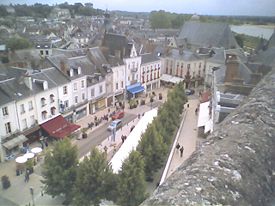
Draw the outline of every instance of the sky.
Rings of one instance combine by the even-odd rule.
[[[133,11],[138,12],[149,12],[155,10],[163,10],[171,12],[181,13],[185,13],[203,15],[241,15],[264,16],[275,16],[275,0],[67,0],[68,3],[72,4],[77,2],[86,3],[93,3],[95,8],[113,10]],[[27,4],[41,3],[50,5],[57,4],[65,2],[65,0],[1,0],[1,4],[8,4],[10,3],[15,4],[17,3],[22,4],[26,3]]]

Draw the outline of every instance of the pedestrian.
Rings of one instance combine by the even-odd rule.
[[[184,149],[183,145],[180,149],[180,155],[182,158]]]
[[[189,102],[187,105],[187,108],[189,108]]]
[[[124,143],[124,139],[125,141],[124,136],[124,135],[121,136],[122,143]]]
[[[176,148],[178,151],[180,149],[180,145],[181,144],[177,143]]]
[[[48,147],[48,143],[49,142],[45,141],[45,146]]]
[[[195,113],[197,116],[198,110],[198,108],[195,109]]]

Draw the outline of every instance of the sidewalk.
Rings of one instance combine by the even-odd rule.
[[[187,104],[186,103],[185,107],[187,110],[186,117],[179,135],[178,143],[182,146],[184,147],[183,155],[181,158],[180,154],[180,150],[174,149],[173,157],[172,158],[168,171],[166,179],[167,178],[194,152],[196,148],[196,144],[198,139],[197,134],[197,117],[195,114],[195,110],[199,102],[197,99],[189,99],[188,104],[189,102],[189,108],[187,108]]]

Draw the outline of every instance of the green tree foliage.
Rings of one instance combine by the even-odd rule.
[[[112,170],[108,164],[107,159],[105,154],[100,152],[97,148],[92,148],[89,158],[85,157],[84,161],[80,163],[79,168],[77,174],[76,183],[74,193],[74,204],[81,206],[92,205],[99,206],[101,199],[105,199],[108,193],[116,190],[115,185],[116,184],[115,180],[115,176],[112,172]]]
[[[236,34],[235,37],[236,40],[238,44],[242,49],[244,45],[244,35],[240,34]]]
[[[0,17],[6,17],[8,14],[7,10],[6,12],[6,7],[4,5],[0,5]]]
[[[41,181],[44,183],[46,193],[54,197],[60,195],[64,195],[67,203],[72,200],[72,195],[73,187],[75,183],[76,175],[76,170],[78,161],[77,156],[77,148],[71,145],[70,139],[64,139],[64,140],[56,142],[55,146],[54,146],[53,150],[48,152],[45,157],[45,162],[43,166],[43,170],[42,174],[45,179]]]
[[[30,42],[26,39],[24,38],[20,38],[15,37],[8,39],[6,45],[7,43],[7,48],[11,49],[12,51],[16,50],[29,48],[31,46]]]
[[[165,155],[165,146],[163,142],[163,138],[161,137],[159,132],[156,129],[155,123],[151,123],[153,124],[150,124],[143,136],[140,142],[138,147],[138,151],[141,153],[144,158],[145,166],[145,170],[146,178],[147,180],[151,180],[153,173],[154,172],[162,166]]]
[[[137,148],[144,158],[145,166],[145,174],[148,181],[152,180],[153,174],[155,171],[162,167],[163,161],[173,140],[176,130],[179,125],[181,120],[180,115],[182,113],[184,104],[187,100],[184,90],[184,83],[180,83],[175,86],[173,90],[169,92],[167,101],[160,107],[158,111],[158,115],[149,126],[143,136]]]
[[[157,28],[180,28],[186,20],[190,19],[191,16],[186,14],[179,14],[167,12],[166,12],[162,10],[158,11],[153,11],[150,13],[149,20],[152,28],[156,29]]]
[[[144,162],[142,157],[139,152],[135,151],[132,151],[129,156],[124,162],[122,166],[122,169],[119,174],[119,178],[118,191],[119,192],[118,203],[122,206],[136,206],[138,205],[145,200],[146,196],[146,186],[144,170]]]

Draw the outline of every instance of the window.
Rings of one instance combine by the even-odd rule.
[[[94,97],[95,93],[94,87],[92,90],[91,88],[91,97]]]
[[[27,121],[28,120],[24,119],[22,121],[22,128],[25,129],[27,128]]]
[[[52,93],[50,96],[50,101],[52,104],[55,100],[54,99],[54,95]]]
[[[85,87],[85,83],[83,79],[81,82],[81,88],[84,88]]]
[[[2,110],[3,116],[7,116],[8,114],[8,107],[3,107]]]
[[[199,63],[199,68],[201,68],[201,63]]]
[[[67,100],[65,101],[64,102],[64,107],[67,108],[69,107],[69,101]]]
[[[25,112],[24,104],[21,104],[20,107],[21,114],[24,114]]]
[[[85,100],[85,93],[82,93],[82,100]]]
[[[77,83],[74,83],[74,91],[78,90],[77,89]]]
[[[41,105],[43,108],[46,104],[46,101],[44,97],[42,98],[41,99]]]
[[[28,103],[29,111],[33,110],[33,105],[32,101],[29,101]]]
[[[142,76],[142,83],[145,83],[144,76]]]
[[[45,51],[47,56],[48,54],[49,56],[49,51],[48,50]]]
[[[64,86],[63,88],[63,92],[64,96],[66,94],[68,94],[67,86]]]
[[[11,132],[11,126],[10,122],[6,122],[8,123],[5,123],[6,134],[12,133]]]
[[[77,105],[78,101],[78,96],[75,96],[75,102]]]
[[[35,118],[35,116],[33,115],[30,116],[30,121],[31,125],[34,125],[36,123]]]
[[[55,115],[56,113],[56,108],[55,107],[51,107],[51,115]]]
[[[103,89],[102,84],[99,88],[99,93],[102,93],[103,91]]]
[[[124,88],[124,83],[125,82],[121,81],[121,88]]]
[[[47,117],[47,111],[43,111],[41,114],[42,118],[42,120],[45,120]]]
[[[43,50],[40,50],[40,54],[43,55],[44,54]]]
[[[116,83],[116,90],[118,90],[118,83]]]

